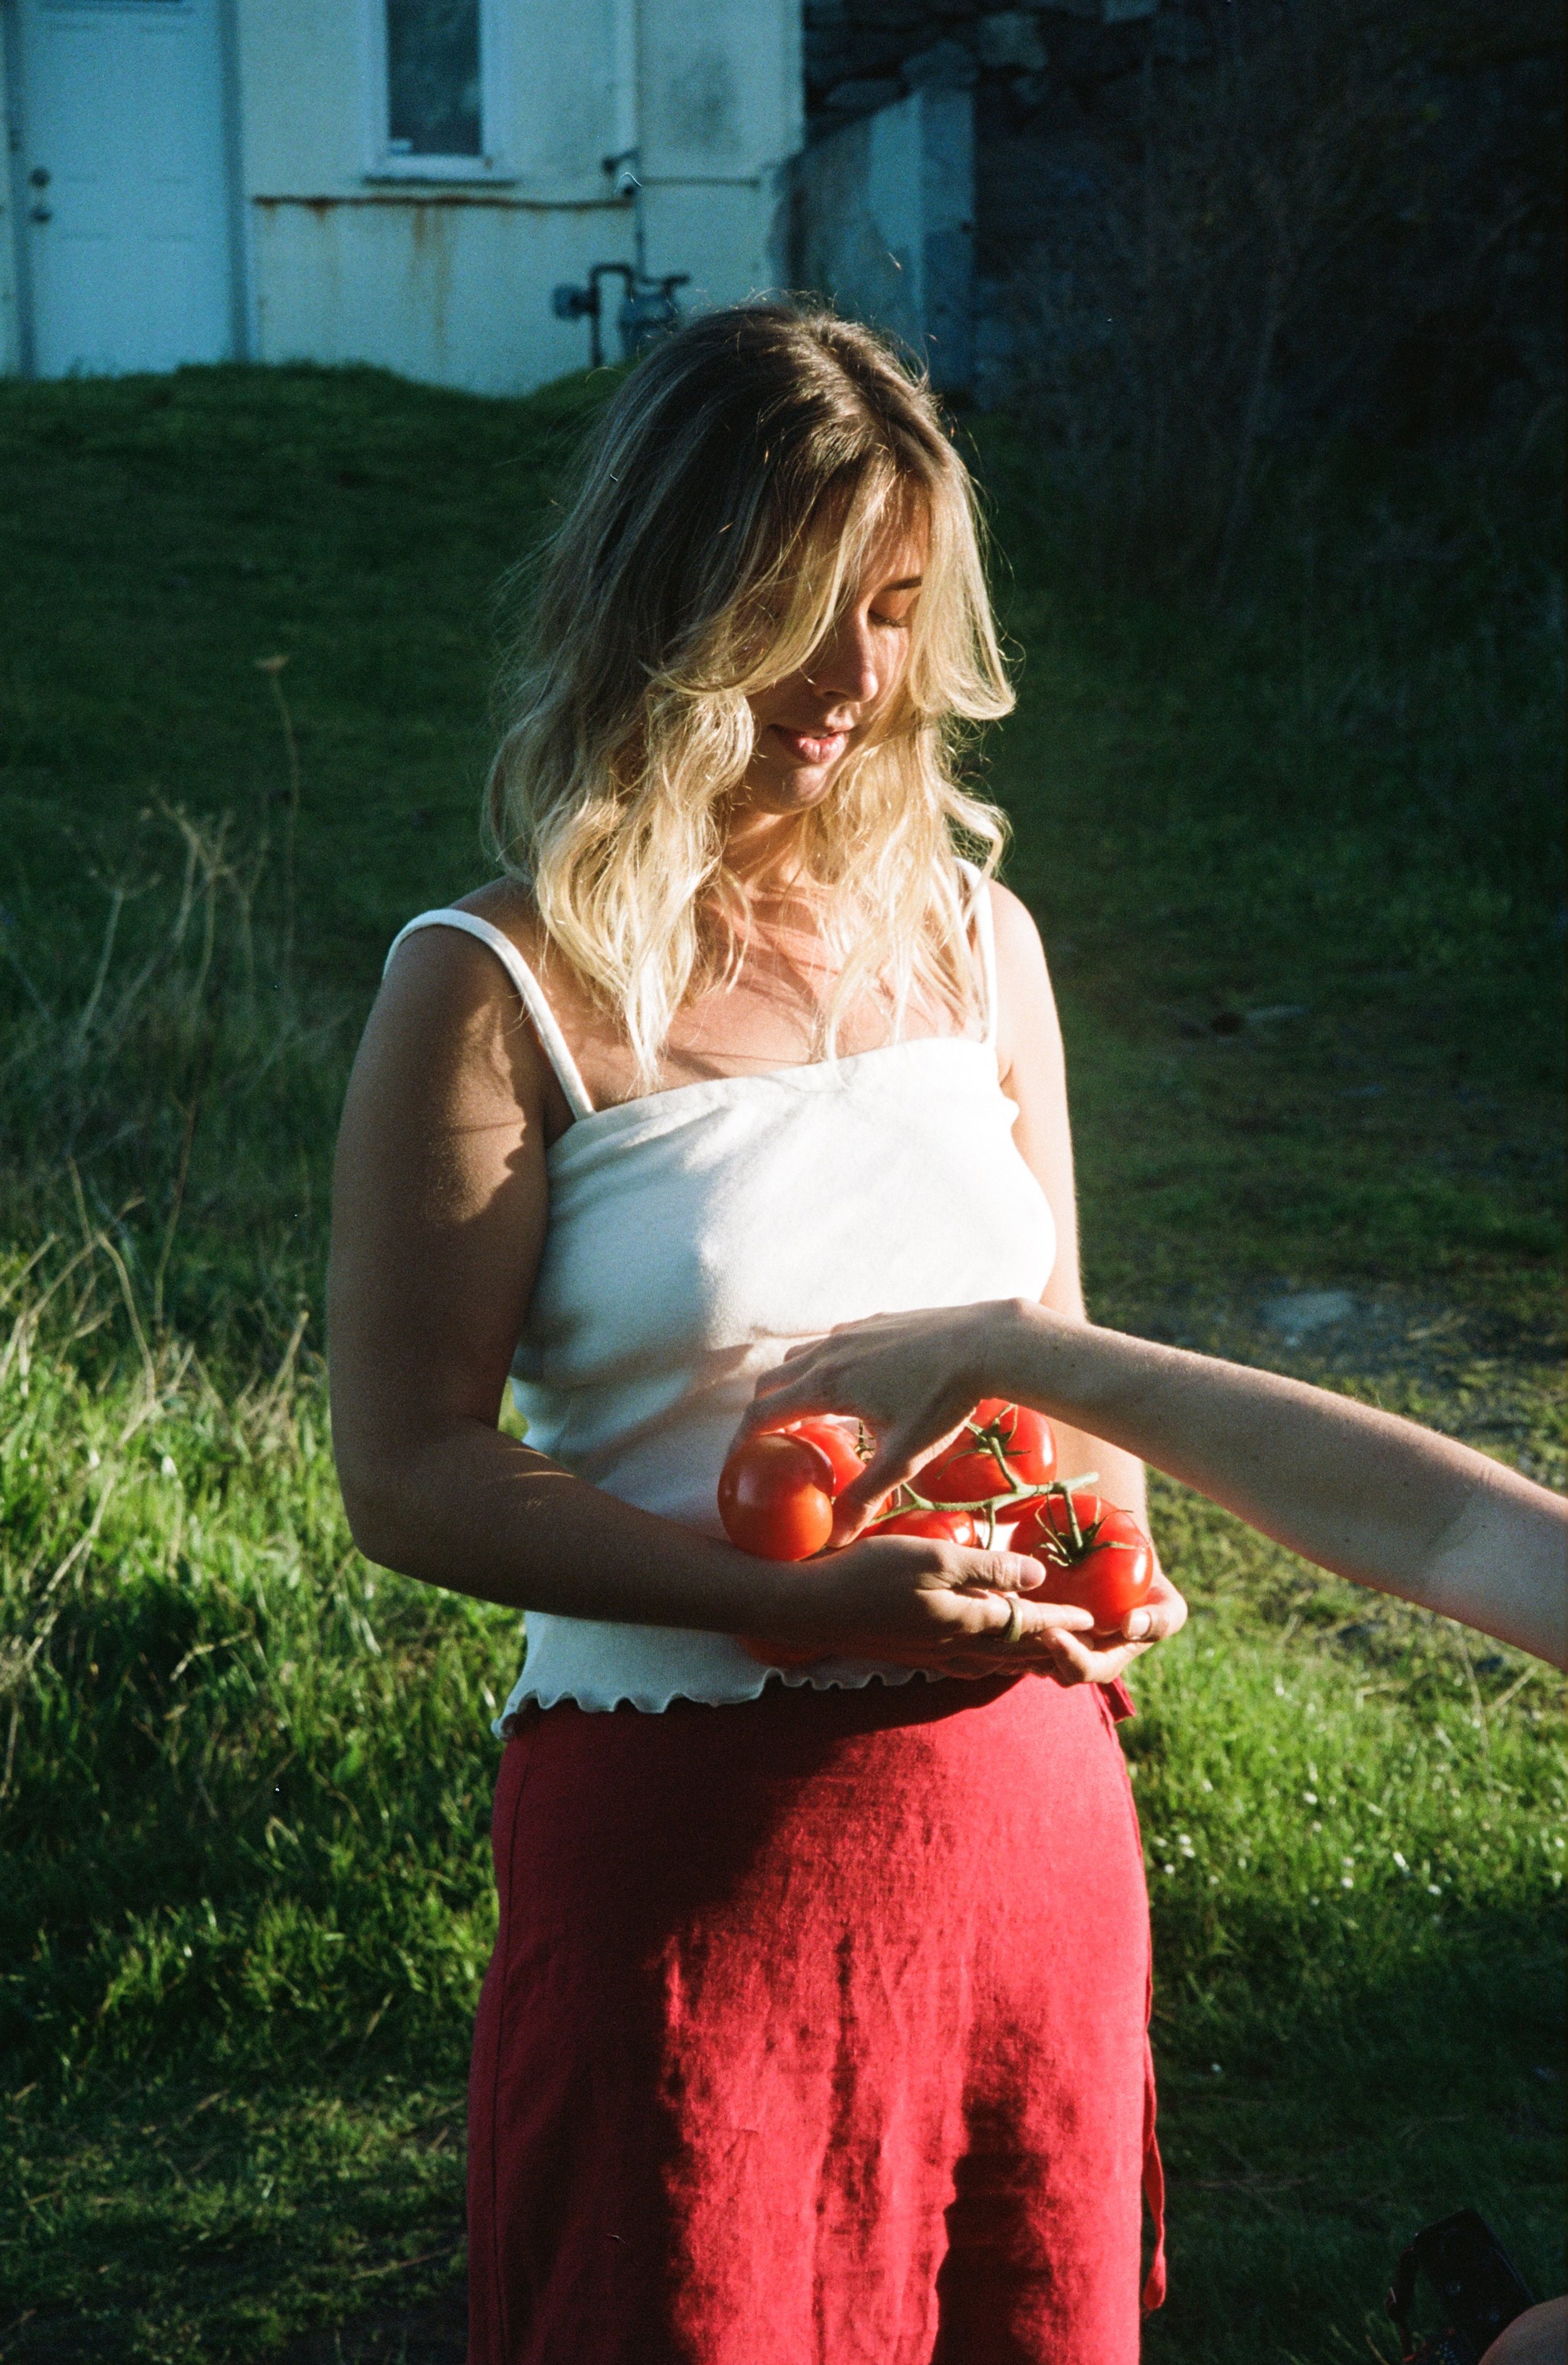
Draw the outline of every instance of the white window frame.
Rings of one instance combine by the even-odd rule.
[[[374,182],[465,183],[474,185],[513,182],[517,175],[497,134],[511,119],[504,71],[508,28],[502,21],[506,0],[479,0],[481,154],[477,155],[412,155],[393,151],[389,144],[389,95],[386,0],[361,0],[364,62],[366,180]]]

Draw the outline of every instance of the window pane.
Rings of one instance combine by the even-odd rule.
[[[389,149],[397,154],[478,156],[482,151],[479,55],[479,0],[386,0]]]

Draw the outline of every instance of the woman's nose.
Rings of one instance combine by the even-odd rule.
[[[816,662],[808,667],[808,677],[817,690],[856,704],[873,702],[881,688],[874,640],[869,625],[856,617],[847,618],[824,645]]]

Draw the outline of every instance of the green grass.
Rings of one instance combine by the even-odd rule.
[[[517,1621],[367,1569],[350,1544],[330,1473],[319,1331],[327,1164],[338,1094],[386,941],[408,913],[472,883],[500,579],[539,524],[590,394],[573,385],[524,403],[479,403],[359,372],[297,371],[0,389],[0,793],[6,801],[0,1133],[0,2030],[8,2123],[0,2149],[0,2348],[16,2359],[263,2359],[305,2327],[392,2316],[461,2280],[461,2092],[469,2015],[489,1941],[487,1718],[514,1670]],[[1024,705],[988,752],[1018,834],[1011,872],[1047,928],[1070,1047],[1091,1290],[1110,1316],[1369,1393],[1561,1483],[1554,983],[1552,560],[1508,481],[1475,476],[1468,509],[1430,467],[1284,500],[1260,537],[1247,604],[1226,617],[1078,599],[1004,436],[987,427],[1011,630],[1025,658]],[[1316,1576],[1179,1489],[1157,1489],[1161,1543],[1195,1607],[1189,1631],[1146,1667],[1128,1742],[1151,1867],[1173,2296],[1148,2347],[1173,2365],[1394,2355],[1376,2314],[1394,2253],[1419,2223],[1468,2202],[1484,2208],[1540,2291],[1561,2286],[1562,1760],[1556,1681],[1521,1657]],[[1273,1301],[1329,1285],[1350,1293],[1342,1322],[1288,1345]],[[290,880],[288,770],[274,678],[297,731],[301,785]],[[1316,535],[1310,613],[1299,549],[1304,514]]]

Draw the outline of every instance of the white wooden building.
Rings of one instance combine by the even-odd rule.
[[[0,180],[0,372],[39,375],[150,370],[224,358],[373,362],[423,380],[484,391],[521,391],[585,364],[588,325],[552,308],[553,289],[608,263],[607,351],[626,272],[688,277],[680,300],[693,310],[787,280],[786,166],[801,143],[801,0],[0,0],[0,96],[9,130],[9,180]]]

